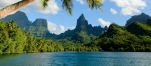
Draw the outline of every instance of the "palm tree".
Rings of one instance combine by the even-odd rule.
[[[0,18],[7,15],[8,14],[26,5],[34,1],[35,0],[22,0],[18,2],[8,6],[1,9],[0,10]]]
[[[0,18],[7,15],[8,14],[26,5],[36,0],[22,0],[18,2],[8,6],[1,9],[0,10]],[[62,2],[62,8],[66,10],[69,15],[72,15],[72,10],[73,6],[72,1],[74,0],[61,0]],[[102,9],[100,8],[102,5],[102,0],[86,0],[88,5],[90,9],[95,9],[93,8],[97,9],[101,9],[100,10]],[[44,10],[48,5],[48,1],[50,0],[40,0],[40,4]]]

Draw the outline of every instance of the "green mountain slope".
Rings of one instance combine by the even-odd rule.
[[[76,28],[72,30],[68,30],[63,33],[59,34],[60,35],[52,34],[52,33],[48,31],[47,24],[47,20],[45,19],[39,18],[34,21],[35,22],[30,22],[27,17],[25,13],[20,11],[17,12],[11,15],[9,15],[4,18],[0,19],[1,21],[8,22],[13,20],[18,26],[27,32],[29,32],[33,34],[34,36],[39,38],[44,37],[48,39],[62,40],[66,39],[70,41],[81,43],[87,43],[91,41],[92,40],[93,40],[98,37],[105,31],[108,29],[107,27],[103,28],[100,26],[93,26],[90,24],[88,24],[88,22],[85,18],[83,14],[81,14],[81,16],[77,19],[77,23]]]
[[[108,28],[107,27],[103,28],[100,26],[93,26],[90,24],[88,24],[88,22],[85,18],[83,14],[81,14],[81,16],[77,19],[77,23],[76,28],[72,30],[68,30],[63,33],[59,34],[61,35],[57,35],[53,38],[56,39],[61,39],[59,40],[66,39],[72,41],[76,43],[84,43],[82,44],[87,43],[93,40],[98,37],[102,34],[102,32],[106,31]]]
[[[0,19],[0,21],[9,22],[13,20],[19,27],[27,32],[33,33],[32,34],[36,37],[40,37],[38,38],[45,37],[48,35],[48,37],[55,36],[54,34],[49,33],[48,29],[47,28],[47,20],[45,19],[40,18],[35,20],[34,22],[30,22],[28,19],[28,18],[24,12],[18,11],[16,13],[9,15],[4,18]]]
[[[36,19],[31,25],[27,26],[26,26],[22,29],[24,30],[31,33],[36,37],[42,38],[40,37],[45,37],[47,32],[49,32],[47,28],[47,20],[45,19]]]
[[[126,26],[119,26],[116,24],[111,24],[107,32],[102,35],[98,38],[92,41],[91,43],[85,45],[88,46],[99,46],[99,47],[103,49],[101,50],[108,51],[151,51],[151,25],[149,25],[146,23],[135,22],[131,24],[125,27]]]
[[[6,23],[2,21],[0,21],[0,54],[11,54],[26,53],[41,52],[51,52],[64,51],[64,48],[60,42],[52,40],[46,40],[43,38],[35,38],[31,33],[27,33],[16,25],[14,22],[15,21],[8,22]]]

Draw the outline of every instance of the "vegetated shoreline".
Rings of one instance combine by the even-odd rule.
[[[116,24],[111,24],[107,32],[106,32],[98,38],[91,42],[87,44],[75,44],[74,42],[70,41],[67,40],[63,42],[52,40],[47,40],[44,38],[38,38],[34,37],[31,33],[27,33],[19,28],[12,20],[11,22],[3,23],[5,22],[0,22],[0,54],[15,54],[28,53],[32,53],[51,52],[66,52],[70,51],[83,52],[83,51],[90,52],[150,52],[151,50],[151,38],[150,34],[151,30],[151,25],[149,25],[145,23],[141,23],[137,22],[133,23],[128,26],[119,26]],[[138,29],[133,29],[136,28]]]
[[[13,54],[11,55],[16,54],[24,54],[37,53],[61,53],[64,52],[64,53],[68,52],[66,53],[71,52],[71,53],[74,52],[80,53],[83,52],[91,52],[89,53],[94,52],[101,52],[99,53],[104,52],[113,52],[117,53],[115,52],[120,53],[122,53],[133,52],[131,53],[136,52],[140,53],[140,51],[59,51],[57,52],[36,52],[24,53],[4,53],[0,55],[9,55]],[[142,51],[142,53],[146,52],[148,51]]]

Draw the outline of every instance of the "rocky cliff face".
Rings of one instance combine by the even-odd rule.
[[[36,19],[32,24],[32,26],[42,26],[47,27],[47,20],[46,19],[38,18],[40,19]]]
[[[63,33],[59,34],[61,35],[56,35],[51,33],[50,34],[47,28],[47,20],[45,19],[39,18],[37,19],[32,23],[29,21],[25,13],[20,11],[16,12],[15,14],[9,15],[6,17],[0,20],[4,20],[5,22],[9,21],[14,20],[17,25],[21,27],[21,28],[27,32],[31,32],[32,33],[36,36],[40,37],[44,37],[45,36],[46,38],[61,39],[69,38],[70,40],[71,38],[76,41],[77,41],[76,38],[78,39],[78,40],[82,40],[84,41],[83,42],[92,40],[93,39],[94,39],[102,34],[102,32],[108,29],[107,27],[103,28],[100,26],[93,26],[90,24],[88,24],[88,22],[85,18],[83,14],[81,14],[79,18],[77,20],[77,24],[75,29],[73,30],[68,30]],[[84,37],[80,39],[77,38],[81,38],[79,37]],[[76,37],[73,36],[78,36]],[[84,40],[82,39],[86,39]],[[87,40],[88,39],[90,40]]]
[[[77,19],[77,23],[76,28],[87,27],[88,26],[88,22],[85,18],[83,14]]]
[[[127,26],[132,23],[137,21],[140,22],[145,22],[149,19],[151,19],[151,17],[150,16],[145,14],[146,13],[142,13],[139,15],[132,16],[129,20],[127,20],[126,26]]]
[[[13,20],[13,22],[14,20],[16,24],[21,28],[27,32],[29,32],[33,33],[34,36],[38,37],[42,37],[46,36],[47,33],[47,36],[49,32],[47,28],[47,20],[45,19],[40,18],[35,20],[33,23],[28,20],[28,18],[24,12],[18,11],[17,12],[11,15],[9,15],[4,18],[0,19],[2,21],[8,22]]]

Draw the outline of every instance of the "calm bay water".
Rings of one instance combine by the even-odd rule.
[[[151,53],[147,52],[51,52],[49,53],[29,53],[25,54],[9,55],[0,55],[0,66],[151,66]]]

